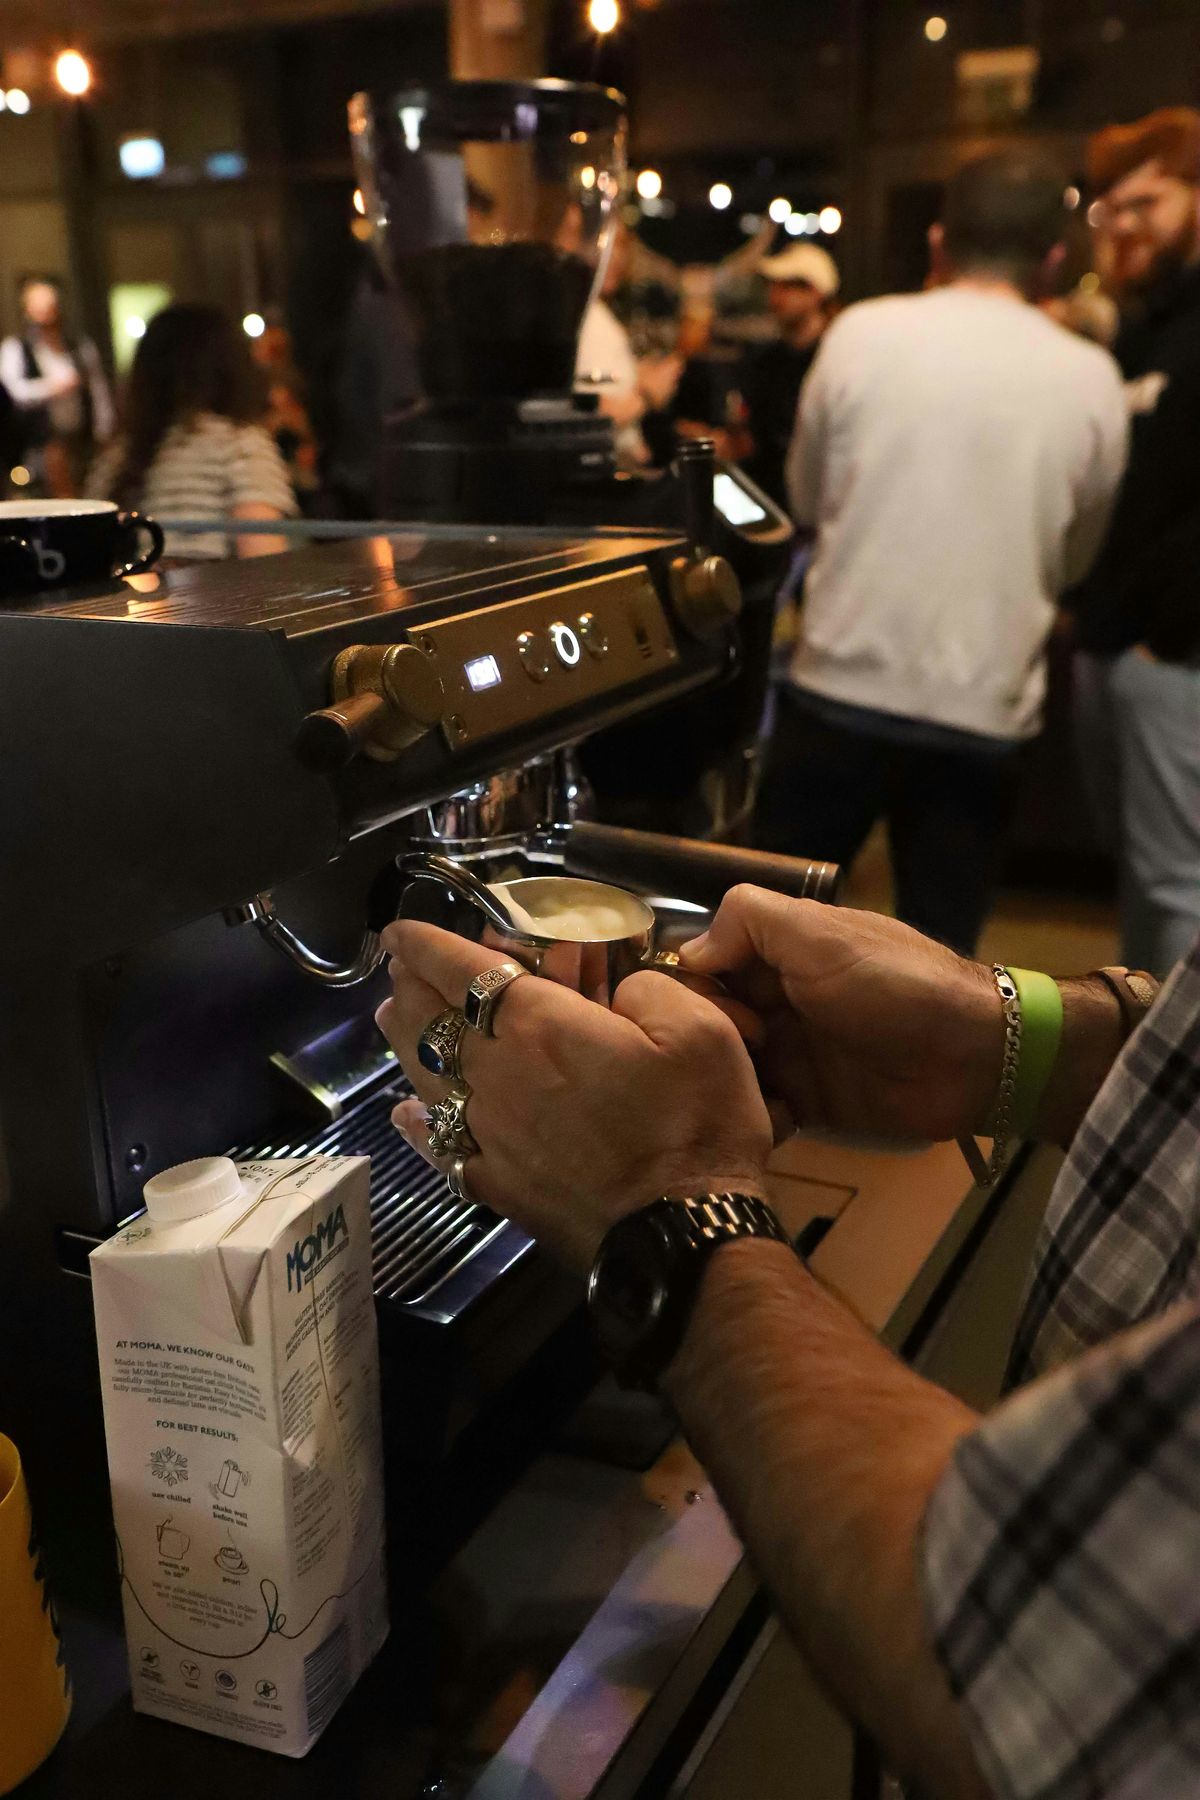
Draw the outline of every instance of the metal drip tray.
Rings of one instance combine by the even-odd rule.
[[[239,1145],[226,1152],[236,1160],[329,1155],[370,1157],[374,1287],[376,1299],[443,1316],[434,1296],[504,1234],[526,1239],[486,1207],[453,1198],[441,1173],[429,1167],[392,1127],[389,1116],[396,1102],[413,1092],[403,1077],[398,1077],[312,1136]]]

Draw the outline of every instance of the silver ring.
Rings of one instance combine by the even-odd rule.
[[[476,1154],[479,1148],[470,1130],[465,1115],[470,1092],[459,1090],[430,1105],[427,1112],[430,1151],[434,1157],[440,1159],[452,1154]]]
[[[453,1196],[460,1201],[470,1204],[476,1204],[467,1186],[465,1170],[468,1157],[463,1154],[457,1154],[453,1158],[446,1174],[447,1183]]]
[[[505,962],[478,974],[468,987],[463,1009],[466,1024],[483,1035],[493,1036],[493,1016],[502,996],[509,986],[528,971],[515,962]]]
[[[466,1029],[466,1020],[462,1009],[452,1007],[439,1014],[423,1031],[418,1041],[417,1054],[420,1066],[432,1074],[458,1082],[462,1080],[460,1057],[461,1042]]]

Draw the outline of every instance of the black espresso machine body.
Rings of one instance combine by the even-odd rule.
[[[466,1389],[500,1379],[575,1302],[515,1227],[453,1200],[387,1125],[400,1077],[372,1020],[387,983],[370,930],[395,914],[395,860],[446,820],[451,839],[487,832],[570,836],[575,797],[562,772],[562,747],[718,680],[736,652],[729,591],[677,536],[405,529],[404,535],[189,570],[0,611],[5,853],[0,868],[4,1004],[0,1020],[0,1214],[8,1275],[0,1305],[3,1418],[14,1425],[95,1379],[86,1252],[139,1207],[142,1182],[156,1171],[198,1153],[297,1154],[309,1149],[372,1153],[377,1285],[385,1346],[459,1326],[488,1340]],[[603,827],[581,824],[577,872],[679,872],[635,843],[607,851]],[[505,783],[519,803],[488,816],[486,796]],[[709,900],[738,870],[699,876]]]

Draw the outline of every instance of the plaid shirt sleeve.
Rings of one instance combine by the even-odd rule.
[[[937,1651],[964,1711],[982,1773],[1002,1800],[1180,1800],[1200,1794],[1200,1308],[1190,1300],[1022,1390],[962,1440],[927,1509],[920,1551],[924,1596]]]
[[[1174,970],[1149,1015],[1129,1041],[1080,1127],[1051,1198],[1036,1250],[1031,1281],[1008,1372],[1008,1386],[1027,1381],[1136,1324],[1158,1317],[1178,1301],[1200,1295],[1200,938],[1188,957]]]

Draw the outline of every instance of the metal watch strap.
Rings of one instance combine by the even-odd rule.
[[[673,1220],[692,1247],[698,1249],[745,1237],[764,1237],[790,1245],[790,1240],[770,1206],[757,1196],[726,1193],[694,1197],[679,1201],[668,1200],[664,1203],[671,1207]]]
[[[681,1343],[707,1265],[723,1245],[743,1239],[767,1239],[792,1248],[790,1239],[769,1205],[757,1196],[728,1192],[679,1199],[663,1197],[617,1223],[611,1228],[596,1258],[589,1283],[589,1308],[600,1307],[593,1315],[602,1347],[622,1385],[656,1391],[659,1378]],[[673,1278],[648,1339],[619,1353],[605,1343],[603,1324],[603,1273],[606,1258],[621,1233],[647,1231],[657,1236],[674,1265]]]
[[[1147,972],[1120,967],[1106,967],[1093,972],[1097,979],[1104,983],[1115,998],[1120,1009],[1122,1021],[1122,1041],[1126,1041],[1144,1018],[1157,997],[1160,983]]]

